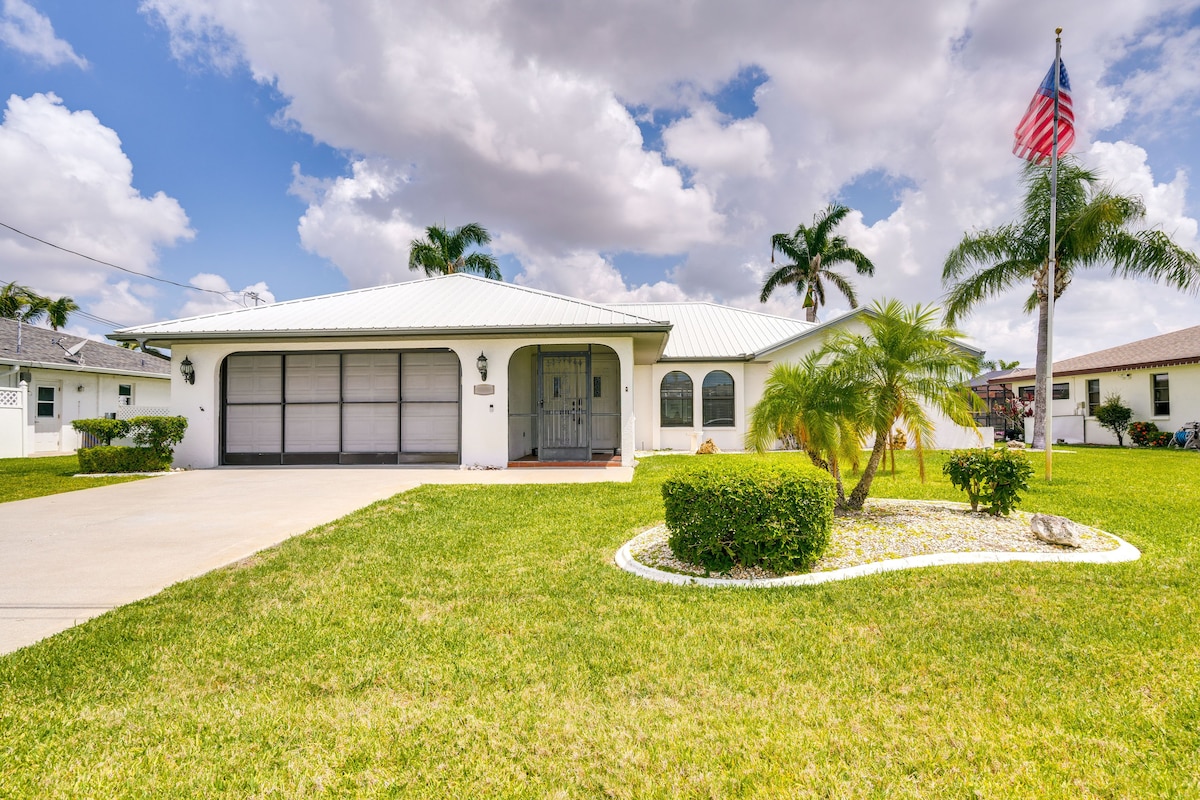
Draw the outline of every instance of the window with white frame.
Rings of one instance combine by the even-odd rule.
[[[129,406],[133,405],[133,386],[130,384],[120,384],[118,387],[118,405]]]
[[[1087,379],[1087,407],[1089,416],[1094,416],[1097,408],[1101,405],[1100,386],[1100,379]]]
[[[1169,379],[1168,373],[1160,373],[1151,375],[1152,381],[1152,390],[1153,412],[1153,416],[1170,416]]]
[[[734,414],[734,382],[730,374],[722,370],[714,370],[707,374],[702,385],[702,415],[704,427],[735,427]]]
[[[693,382],[685,372],[673,371],[665,375],[660,385],[661,423],[662,427],[684,427],[693,425]]]

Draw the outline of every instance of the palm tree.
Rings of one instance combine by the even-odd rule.
[[[422,269],[428,276],[467,272],[475,273],[494,280],[502,280],[498,264],[494,257],[489,254],[477,252],[466,253],[470,247],[487,245],[491,240],[490,234],[478,223],[469,223],[453,230],[434,225],[426,228],[426,238],[412,240],[410,247],[409,268],[415,270]]]
[[[47,300],[45,307],[45,313],[51,329],[56,331],[66,326],[70,314],[81,308],[71,297],[63,296],[55,300]]]
[[[925,477],[923,449],[932,444],[933,426],[925,408],[935,409],[960,426],[976,428],[972,413],[982,404],[966,384],[977,365],[977,357],[957,344],[964,336],[959,330],[935,324],[939,309],[918,305],[906,309],[899,301],[876,301],[863,319],[867,334],[843,330],[833,333],[818,353],[834,372],[833,382],[857,397],[861,411],[855,425],[874,434],[873,447],[861,477],[844,504],[850,510],[861,510],[888,443],[890,433],[899,422],[907,431],[918,460],[921,479]]]
[[[776,440],[792,436],[807,454],[814,465],[829,472],[836,481],[838,506],[846,505],[840,464],[849,463],[856,471],[862,436],[856,425],[862,414],[857,404],[861,396],[835,384],[837,373],[821,362],[820,353],[811,353],[798,363],[781,362],[773,367],[764,386],[763,395],[752,411],[745,443],[748,449],[764,453]]]
[[[28,323],[37,321],[45,314],[49,300],[39,295],[27,287],[19,285],[14,282],[10,282],[0,288],[0,318],[14,319]]]
[[[818,307],[826,304],[825,281],[831,283],[846,297],[852,308],[857,308],[857,300],[853,285],[841,274],[832,270],[833,266],[843,263],[853,264],[859,275],[873,276],[875,267],[870,259],[858,250],[849,246],[845,237],[832,235],[834,230],[850,212],[850,208],[832,203],[822,213],[815,215],[812,226],[798,225],[792,234],[780,233],[772,236],[772,251],[771,262],[774,263],[774,251],[778,250],[793,262],[777,269],[767,278],[760,295],[760,301],[765,303],[774,290],[783,285],[794,284],[798,295],[803,295],[807,321],[815,323]]]
[[[1129,230],[1146,216],[1141,198],[1116,194],[1101,182],[1097,173],[1084,168],[1070,157],[1059,163],[1055,253],[1056,263],[1054,301],[1062,295],[1076,270],[1103,265],[1111,266],[1112,276],[1146,278],[1187,291],[1200,288],[1200,266],[1195,255],[1175,244],[1167,234],[1158,230]],[[1041,390],[1048,374],[1048,325],[1049,303],[1046,288],[1049,241],[1050,175],[1047,166],[1029,165],[1024,174],[1026,193],[1020,220],[997,228],[969,234],[947,255],[943,270],[943,284],[954,284],[947,295],[946,324],[953,324],[981,301],[1027,282],[1034,288],[1026,303],[1026,311],[1039,310],[1036,361],[1036,381],[1033,447],[1045,447],[1045,398]]]

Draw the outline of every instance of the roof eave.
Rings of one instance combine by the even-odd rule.
[[[1126,371],[1195,364],[1200,364],[1200,356],[1191,356],[1177,359],[1156,360],[1124,364],[1108,365],[1079,369],[1057,370],[1052,371],[1052,375],[1056,377],[1066,377],[1091,374]],[[1012,375],[1002,378],[991,379],[988,383],[1023,381],[1035,379],[1036,373],[1022,375]]]
[[[121,368],[90,366],[86,364],[76,364],[38,361],[27,359],[15,359],[8,357],[0,357],[0,364],[21,367],[56,370],[77,373],[81,372],[156,378],[170,380],[171,376],[169,372],[163,373]]]
[[[119,330],[106,336],[115,341],[136,341],[166,346],[174,342],[199,342],[213,340],[287,340],[306,339],[320,341],[347,339],[406,337],[435,338],[454,337],[485,337],[543,335],[628,335],[643,333],[669,333],[672,327],[669,323],[639,325],[574,325],[429,328],[290,330],[256,331],[186,332],[152,332],[133,329]]]

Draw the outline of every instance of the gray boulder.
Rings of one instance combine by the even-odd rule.
[[[1031,529],[1037,538],[1048,543],[1079,548],[1082,544],[1081,533],[1083,528],[1071,520],[1060,516],[1038,513],[1031,518]]]

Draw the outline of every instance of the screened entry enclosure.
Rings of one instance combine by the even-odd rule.
[[[456,354],[446,351],[371,351],[361,352],[262,353],[230,355],[222,369],[222,463],[231,465],[268,464],[353,464],[458,463],[460,459],[460,366]]]
[[[511,460],[532,457],[544,462],[589,461],[596,455],[617,455],[620,449],[619,361],[614,351],[603,345],[578,346],[532,346],[519,349],[510,360],[510,398],[509,456]]]

